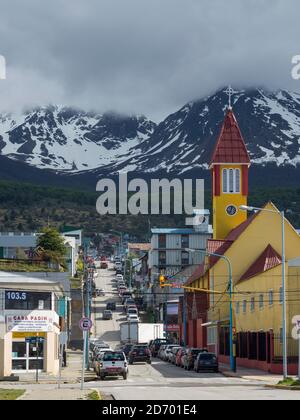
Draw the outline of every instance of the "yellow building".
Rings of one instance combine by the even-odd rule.
[[[247,204],[248,186],[248,171],[250,160],[233,112],[228,110],[213,156],[211,166],[213,182],[214,239],[207,242],[207,252],[220,254],[228,258],[231,264],[234,289],[233,297],[234,319],[237,341],[237,364],[278,372],[282,371],[282,267],[281,258],[282,240],[281,231],[282,221],[280,213],[272,202],[267,203],[265,208],[276,212],[259,211],[247,218],[247,214],[238,208]],[[187,284],[191,287],[199,287],[213,290],[214,294],[209,292],[207,318],[204,324],[207,329],[207,347],[218,354],[221,361],[228,362],[229,350],[229,279],[228,266],[222,258],[211,256],[206,258],[201,275],[196,280],[193,276]],[[300,313],[300,236],[290,223],[285,219],[285,235],[287,307],[287,320],[288,350],[290,373],[296,373],[296,362],[298,354],[297,342],[291,338],[292,318]],[[199,334],[204,335],[202,330]]]

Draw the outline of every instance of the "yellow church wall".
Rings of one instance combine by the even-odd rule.
[[[247,205],[247,196],[242,194],[242,165],[220,165],[221,191],[220,196],[213,196],[213,217],[214,235],[214,239],[224,239],[228,234],[231,230],[246,220],[246,214],[238,211],[235,215],[231,216],[226,213],[226,208],[230,205],[234,205],[238,209],[242,205]],[[222,173],[223,169],[240,169],[240,193],[223,193],[223,182]]]
[[[237,332],[258,331],[268,331],[272,329],[278,335],[282,326],[282,305],[280,301],[281,273],[281,265],[266,272],[241,282],[236,285],[235,292],[234,310],[236,318],[236,325]],[[261,293],[264,299],[262,309],[259,305],[259,297]],[[273,290],[273,304],[270,304],[269,299],[269,292]],[[251,310],[251,299],[255,298],[254,310]],[[243,302],[246,301],[246,313],[243,312]],[[237,309],[237,304],[239,304],[239,312]]]
[[[281,256],[281,218],[279,214],[265,212],[261,212],[231,246],[225,254],[230,260],[232,265],[233,283],[235,284],[270,243]],[[292,259],[300,256],[300,237],[287,220],[285,223],[286,255],[286,260]],[[213,273],[214,277],[214,290],[225,291],[228,283],[228,267],[222,258],[215,264]],[[214,310],[210,310],[208,316],[210,321],[229,319],[229,302],[228,295],[226,293]],[[265,208],[276,209],[270,202]]]

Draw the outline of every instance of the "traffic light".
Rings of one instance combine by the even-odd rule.
[[[160,287],[163,288],[165,287],[166,280],[166,276],[162,275],[160,275],[159,278]]]

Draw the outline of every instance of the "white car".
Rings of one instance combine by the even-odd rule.
[[[100,379],[104,380],[106,376],[122,376],[125,381],[128,375],[128,363],[125,354],[121,351],[111,351],[104,354],[102,358],[97,361],[95,370]]]
[[[127,317],[128,322],[140,322],[140,320],[137,314],[128,314]]]
[[[116,277],[117,282],[119,280],[123,280],[123,275],[121,274],[117,274]]]
[[[127,308],[127,316],[130,315],[137,315],[138,317],[138,312],[137,308],[132,307],[128,307],[130,308]]]

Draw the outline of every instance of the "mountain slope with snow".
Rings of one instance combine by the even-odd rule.
[[[165,171],[167,173],[183,174],[197,168],[207,169],[225,115],[228,98],[222,90],[215,94],[199,101],[191,102],[186,105],[177,112],[169,116],[159,124],[152,135],[139,146],[139,155],[119,165],[114,169],[125,169],[135,164],[136,170],[147,172]],[[266,92],[261,89],[245,90],[235,95],[233,109],[251,157],[251,163],[264,166],[272,164],[278,167],[290,166],[297,167],[300,163],[300,95],[282,90],[275,93]]]
[[[4,115],[0,117],[0,146],[1,154],[15,160],[19,160],[39,168],[73,172],[92,169],[118,162],[129,157],[131,153],[139,144],[153,133],[155,126],[153,122],[142,116],[138,117],[132,116],[122,116],[111,113],[100,115],[85,112],[65,107],[55,107],[50,106],[38,109],[20,116]]]
[[[18,116],[5,114],[0,117],[0,154],[4,157],[41,169],[51,170],[58,173],[80,176],[97,176],[115,174],[121,170],[149,176],[156,173],[185,176],[191,171],[207,169],[226,111],[228,99],[223,89],[212,95],[197,101],[190,102],[157,125],[143,116],[121,116],[113,113],[99,114],[86,112],[66,107],[50,106],[37,109]],[[273,171],[277,168],[281,170],[287,168],[300,169],[300,94],[285,91],[269,92],[262,89],[240,90],[233,98],[233,108],[253,163],[253,171],[271,165]]]

